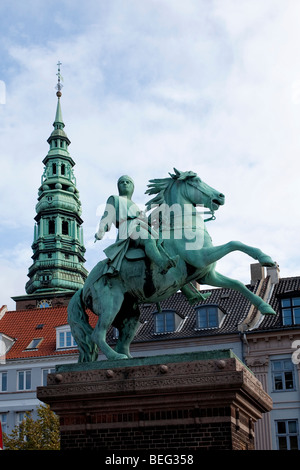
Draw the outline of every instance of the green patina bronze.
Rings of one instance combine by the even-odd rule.
[[[82,208],[73,168],[75,163],[70,154],[68,148],[71,142],[65,132],[60,100],[62,95],[60,80],[60,62],[58,72],[57,96],[58,100],[52,133],[48,139],[49,151],[43,161],[45,165],[38,194],[38,201],[36,207],[36,212],[33,245],[33,263],[30,267],[28,274],[29,280],[26,285],[26,294],[46,294],[64,292],[75,292],[83,286],[88,273],[84,266],[85,260],[84,256],[86,251],[84,246],[81,214]]]
[[[246,245],[238,241],[234,241],[218,246],[213,246],[211,238],[206,228],[203,217],[196,206],[207,208],[212,219],[215,211],[225,202],[224,195],[207,185],[192,171],[182,172],[174,169],[175,173],[166,178],[150,180],[146,193],[152,197],[147,204],[147,211],[151,211],[148,220],[132,201],[133,181],[128,177],[123,177],[130,190],[122,189],[119,179],[119,196],[112,196],[107,203],[116,210],[117,216],[114,220],[109,218],[108,205],[95,238],[99,240],[114,222],[119,230],[118,240],[106,250],[107,259],[100,261],[89,274],[82,289],[78,290],[72,298],[68,307],[68,321],[80,352],[79,362],[97,361],[99,348],[109,360],[130,359],[130,346],[139,324],[139,303],[158,303],[181,290],[191,303],[200,302],[205,297],[192,286],[191,282],[196,281],[201,284],[234,289],[240,292],[263,314],[276,314],[271,307],[239,281],[226,277],[215,270],[216,262],[231,252],[237,250],[245,253],[265,266],[276,266],[275,262],[258,248]],[[106,342],[107,333],[112,324],[119,330],[119,337],[114,350]],[[89,324],[86,308],[90,309],[99,319],[94,330]],[[120,200],[125,207],[120,217]],[[152,238],[150,243],[146,242],[145,233]]]

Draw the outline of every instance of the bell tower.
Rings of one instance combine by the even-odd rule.
[[[60,67],[62,63],[58,62],[57,105],[55,119],[53,125],[54,129],[48,139],[49,149],[47,156],[43,160],[44,168],[38,193],[38,201],[36,207],[33,247],[33,263],[30,267],[28,273],[29,280],[25,287],[28,297],[36,299],[36,306],[51,306],[51,299],[56,295],[61,298],[65,293],[68,298],[77,290],[82,287],[87,276],[87,272],[84,266],[84,260],[85,249],[83,239],[82,221],[81,216],[82,209],[73,169],[75,164],[68,150],[70,141],[64,130],[65,126],[62,116],[61,105],[62,89]]]

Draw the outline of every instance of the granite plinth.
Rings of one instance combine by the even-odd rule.
[[[229,350],[211,351],[148,357],[117,361],[104,361],[92,363],[58,366],[55,373],[48,376],[48,383],[46,387],[39,387],[37,391],[38,398],[49,405],[60,417],[61,441],[62,449],[140,450],[217,449],[254,449],[254,423],[272,408],[272,401],[263,389],[261,384],[246,366]]]

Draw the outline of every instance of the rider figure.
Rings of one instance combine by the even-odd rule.
[[[165,274],[170,268],[175,266],[179,257],[171,258],[163,255],[159,249],[158,238],[149,224],[146,216],[132,200],[132,196],[134,191],[134,183],[131,177],[124,175],[119,178],[117,183],[119,195],[110,196],[107,201],[105,211],[100,221],[98,230],[95,236],[95,241],[102,239],[105,233],[110,230],[112,224],[114,224],[118,230],[117,241],[104,250],[108,260],[108,272],[112,275],[117,274],[120,270],[122,261],[130,245],[131,246],[144,248],[147,257],[157,265],[161,274]]]

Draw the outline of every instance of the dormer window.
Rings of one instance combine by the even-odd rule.
[[[66,325],[56,328],[56,348],[59,349],[68,349],[68,348],[72,349],[77,348],[77,344],[75,340],[72,335],[69,325]]]
[[[182,317],[178,315],[178,313],[172,310],[163,310],[162,312],[158,312],[154,314],[154,323],[155,333],[157,334],[175,332],[178,328],[182,321]]]
[[[300,296],[287,298],[282,298],[281,301],[282,321],[283,325],[299,325],[300,323]]]
[[[196,329],[202,329],[219,328],[225,317],[224,312],[220,310],[220,308],[216,305],[205,305],[196,308]]]
[[[3,333],[0,333],[0,364],[1,364],[5,363],[6,359],[6,355],[10,349],[11,349],[14,344],[16,340],[8,336]]]

